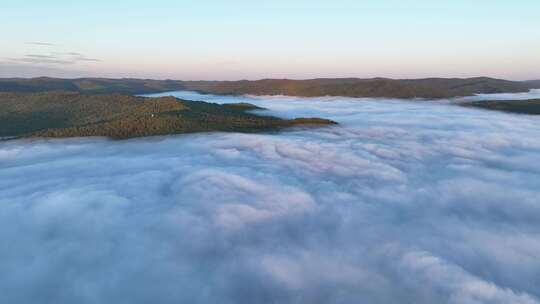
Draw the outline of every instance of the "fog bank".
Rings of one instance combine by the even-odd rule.
[[[226,97],[175,91],[176,97],[217,102],[249,102],[270,109],[262,112],[283,117],[315,116],[337,120],[341,126],[315,129],[301,129],[275,134],[201,134],[118,141],[89,139],[16,141],[0,143],[0,297],[4,303],[441,303],[540,303],[540,208],[540,121],[538,117],[485,111],[432,102],[410,102],[382,99],[265,97]]]

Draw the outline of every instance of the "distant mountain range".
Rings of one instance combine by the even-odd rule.
[[[237,81],[190,81],[168,80],[134,79],[117,79],[95,78],[64,79],[41,77],[28,79],[18,78],[6,78],[0,79],[0,92],[32,92],[55,91],[70,91],[82,93],[113,93],[140,94],[179,90],[191,90],[203,93],[237,95],[247,94],[258,95],[285,95],[311,97],[320,96],[375,97],[402,98],[445,98],[470,95],[482,93],[504,93],[525,92],[535,88],[540,88],[540,80],[526,81],[512,81],[485,77],[469,78],[447,78],[401,79],[375,78],[368,79],[348,78],[299,80],[277,79],[267,79],[252,81],[245,80]]]
[[[537,88],[536,89],[540,88],[540,80],[531,80],[529,81],[525,81],[525,83],[529,86],[533,88]]]

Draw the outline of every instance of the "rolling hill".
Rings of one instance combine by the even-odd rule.
[[[523,82],[503,80],[484,77],[472,78],[447,78],[401,79],[375,78],[369,79],[347,78],[299,80],[277,79],[267,79],[252,81],[245,80],[239,81],[188,81],[137,79],[113,79],[97,78],[63,79],[42,77],[29,79],[15,78],[8,78],[0,79],[0,92],[38,92],[62,90],[83,93],[110,93],[141,94],[180,90],[190,90],[204,93],[236,95],[246,94],[259,95],[286,95],[310,97],[321,96],[376,97],[401,98],[445,98],[483,93],[525,92],[530,89],[540,87],[540,82],[535,81]]]
[[[208,82],[184,82],[184,86],[188,89],[207,93],[222,94],[283,95],[288,95],[309,97],[320,96],[376,97],[401,98],[444,98],[460,96],[466,96],[478,93],[525,92],[531,88],[526,83],[503,80],[481,77],[483,78],[454,79],[436,78],[405,80],[398,80],[382,78],[366,79],[324,79],[302,80],[282,80],[270,79],[254,81]]]
[[[509,100],[481,101],[465,103],[461,104],[462,106],[479,108],[483,109],[500,111],[521,114],[540,115],[540,99],[532,99],[528,100]]]
[[[525,81],[526,84],[530,87],[536,89],[540,89],[540,80],[528,80],[530,81]]]
[[[36,93],[0,93],[0,137],[70,137],[105,136],[117,139],[148,136],[200,132],[221,131],[250,132],[276,130],[287,127],[306,125],[323,125],[336,124],[332,121],[316,118],[301,118],[289,120],[266,116],[261,116],[247,112],[248,110],[261,109],[252,105],[243,103],[239,104],[221,105],[203,102],[180,100],[172,97],[152,98],[137,97],[121,94],[83,94],[76,92],[65,92],[55,91]]]

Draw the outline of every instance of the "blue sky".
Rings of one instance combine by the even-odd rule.
[[[382,77],[411,78],[433,76],[449,77],[488,76],[513,79],[540,79],[540,0],[413,1],[398,0],[360,1],[290,1],[278,0],[265,2],[237,0],[221,1],[173,1],[165,0],[143,1],[18,1],[3,2],[0,17],[4,29],[1,35],[3,42],[0,51],[0,76],[52,76],[75,77],[81,76],[134,77],[188,79],[253,79],[271,77],[288,78],[337,77]]]

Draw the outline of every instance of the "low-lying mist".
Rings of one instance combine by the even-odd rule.
[[[249,102],[270,109],[261,113],[284,117],[315,116],[336,120],[341,126],[263,134],[219,133],[161,137],[123,141],[96,139],[9,141],[0,144],[0,303],[429,303],[540,303],[540,118],[466,108],[448,104],[376,99],[212,96],[186,92],[174,92],[177,97],[215,102]]]

